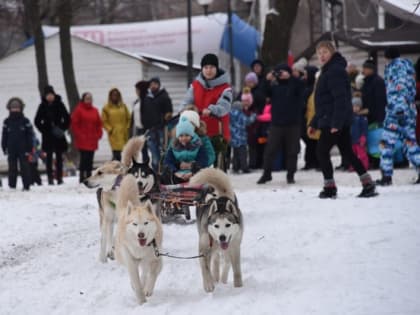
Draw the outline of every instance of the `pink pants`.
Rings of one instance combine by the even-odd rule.
[[[367,171],[369,166],[369,161],[367,153],[366,146],[363,146],[359,144],[353,144],[352,147],[353,151],[362,163],[364,167],[365,167]],[[353,170],[353,168],[350,169]]]

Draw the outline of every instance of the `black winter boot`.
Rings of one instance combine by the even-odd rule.
[[[319,198],[323,199],[332,198],[330,199],[335,199],[337,196],[337,188],[334,186],[330,186],[332,187],[324,187],[322,191],[319,194]]]
[[[376,187],[375,183],[371,182],[371,183],[364,184],[361,193],[357,196],[363,198],[368,198],[373,197],[379,194],[377,193],[376,189]]]
[[[262,176],[261,177],[257,182],[257,184],[263,184],[267,182],[272,180],[271,172],[267,171],[264,171]]]
[[[420,175],[419,173],[417,180],[413,183],[416,184],[420,184]]]
[[[48,176],[48,185],[54,185],[54,181],[52,176]]]
[[[382,176],[382,178],[378,180],[376,180],[376,185],[383,186],[388,186],[392,185],[392,177],[390,176]]]
[[[288,173],[287,176],[287,184],[294,184],[296,183],[294,179],[294,174],[290,173]]]

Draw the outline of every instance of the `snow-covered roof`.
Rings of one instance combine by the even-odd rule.
[[[360,42],[367,45],[372,46],[393,46],[412,45],[419,45],[420,43],[419,41],[372,41],[364,39],[361,39]]]
[[[370,1],[381,6],[388,12],[396,16],[405,21],[409,21],[414,22],[420,24],[420,5],[419,1],[413,0],[372,0]]]
[[[186,66],[187,40],[187,22],[186,18],[172,19],[157,21],[130,23],[71,26],[71,34],[75,36],[90,40],[107,47],[138,55],[147,55],[155,60],[170,60],[172,63]],[[207,53],[218,53],[220,49],[220,45],[223,33],[225,29],[227,20],[227,15],[223,13],[218,13],[205,16],[192,16],[192,47],[194,60],[194,64],[198,65],[202,56]],[[50,26],[42,26],[46,37],[58,32],[58,28]]]

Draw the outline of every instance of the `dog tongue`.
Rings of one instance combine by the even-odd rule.
[[[143,238],[144,239],[139,239],[139,242],[140,246],[145,246],[147,242],[147,239]]]
[[[220,245],[223,250],[226,250],[228,247],[229,243],[227,242],[221,242]]]

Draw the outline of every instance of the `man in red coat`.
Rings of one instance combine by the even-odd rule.
[[[193,104],[198,108],[200,115],[200,119],[206,123],[207,127],[207,134],[210,138],[214,147],[216,155],[220,152],[226,153],[227,144],[230,140],[229,116],[232,100],[232,90],[228,81],[229,77],[225,71],[219,68],[219,64],[217,56],[213,54],[206,54],[201,61],[201,71],[191,85],[182,104],[184,106]],[[221,122],[221,130],[219,128]]]
[[[92,105],[92,94],[87,92],[82,95],[82,98],[71,115],[71,129],[73,133],[76,148],[80,151],[80,161],[79,168],[80,172],[79,177],[79,182],[82,182],[91,175],[93,165],[94,153],[98,148],[98,142],[102,135],[102,124],[99,112],[98,112],[97,108]]]

